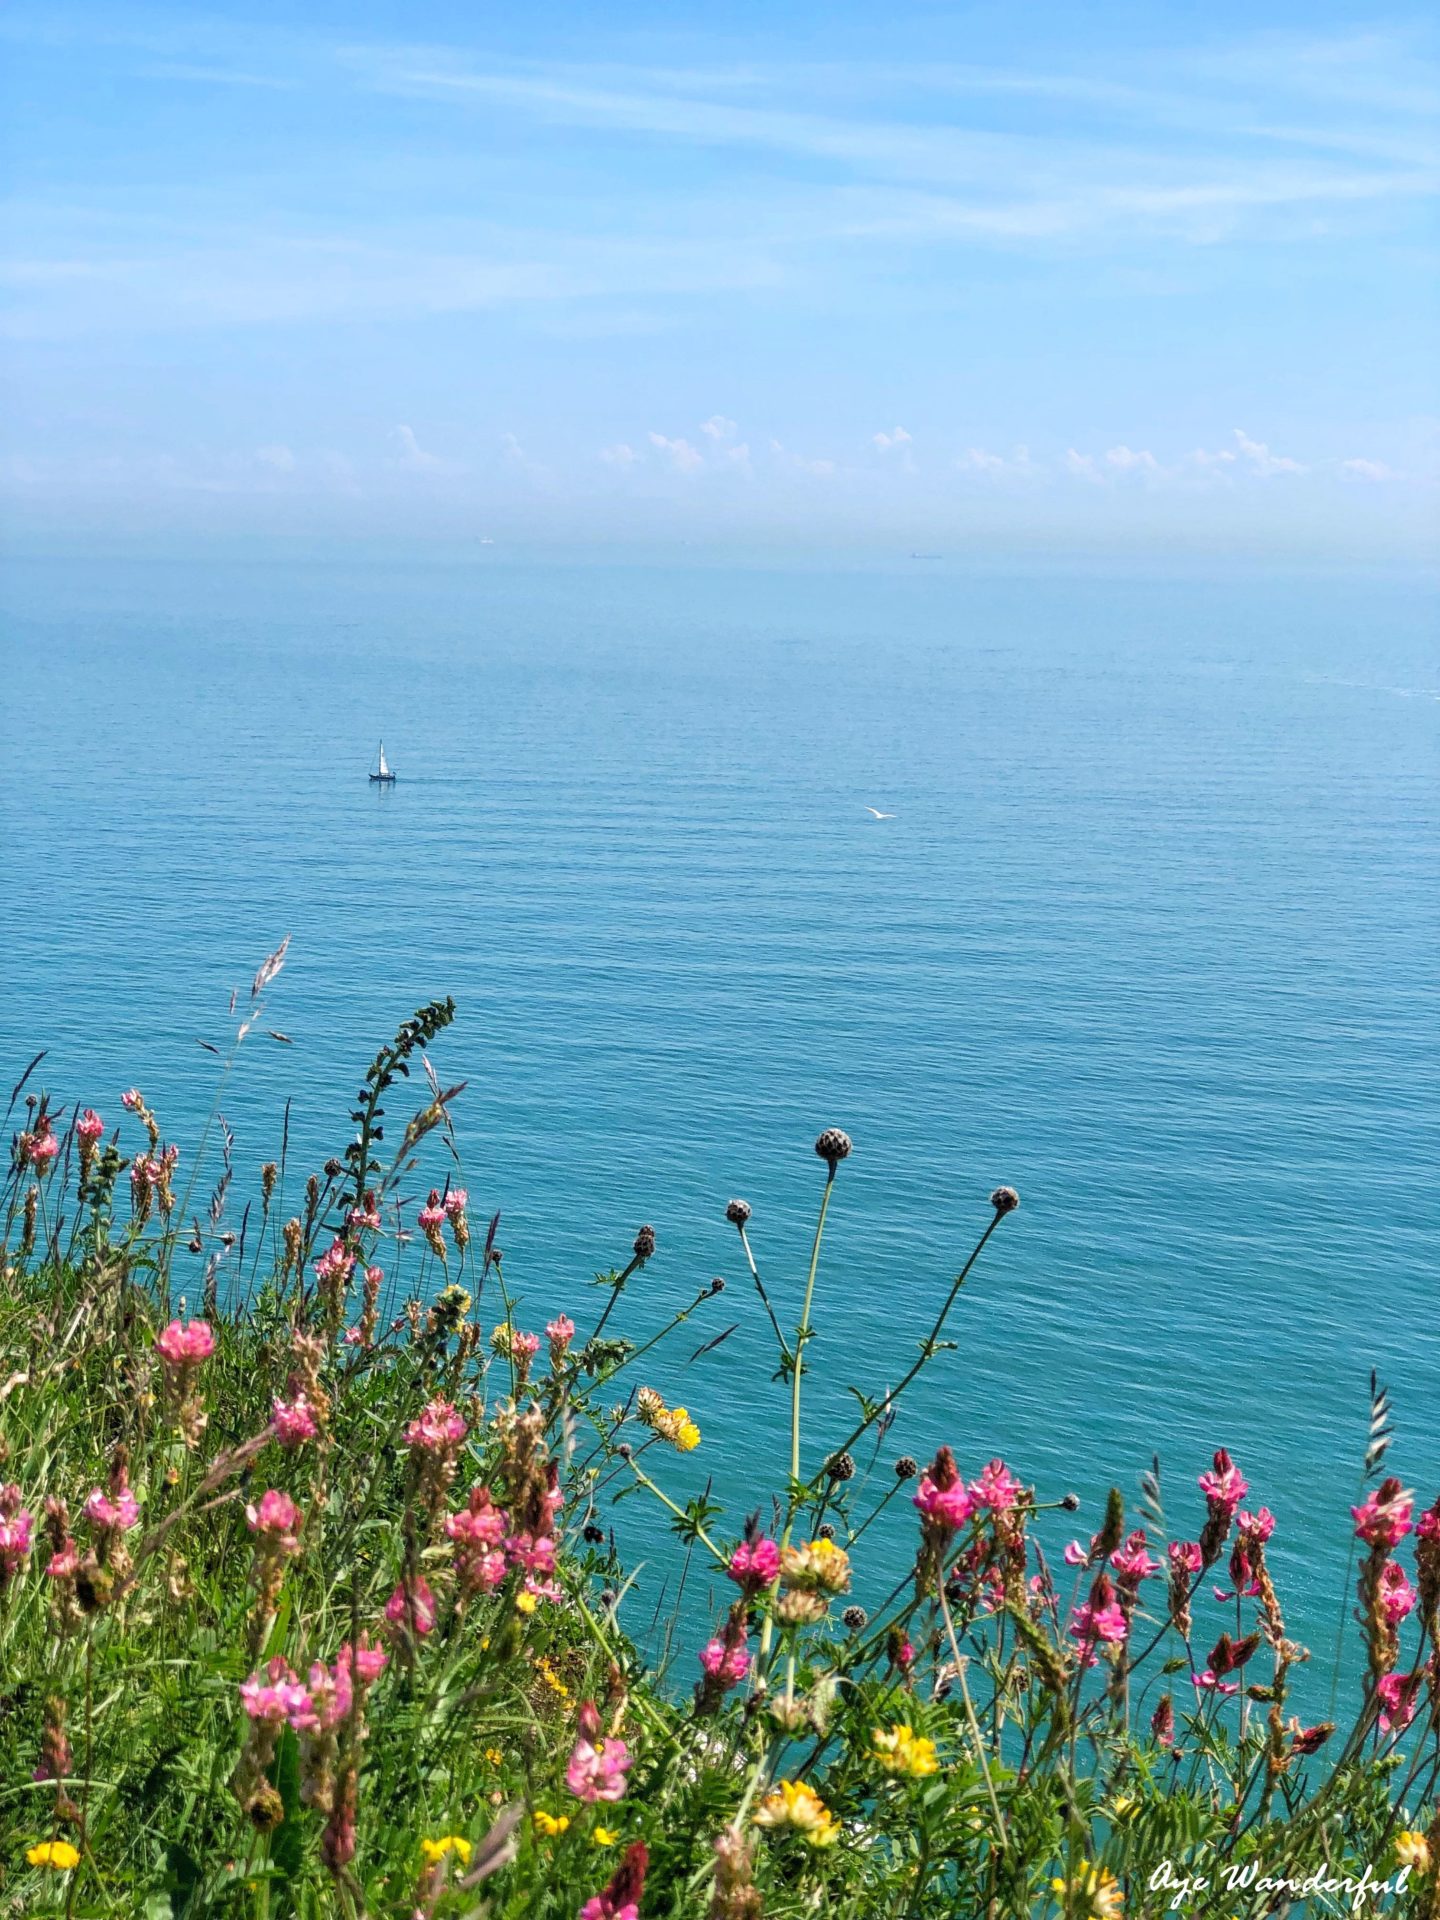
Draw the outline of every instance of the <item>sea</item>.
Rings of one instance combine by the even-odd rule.
[[[432,1051],[454,1111],[471,1215],[497,1227],[518,1322],[538,1327],[562,1309],[588,1328],[643,1222],[659,1241],[609,1325],[641,1341],[719,1276],[726,1284],[644,1358],[639,1376],[693,1413],[703,1444],[657,1466],[671,1495],[767,1511],[788,1469],[788,1401],[726,1201],[748,1200],[755,1257],[781,1319],[795,1322],[825,1172],[812,1147],[822,1127],[847,1130],[820,1266],[804,1403],[807,1472],[909,1367],[1002,1182],[1019,1190],[881,1447],[857,1448],[857,1511],[893,1484],[893,1459],[951,1444],[967,1474],[999,1455],[1049,1503],[1074,1491],[1082,1510],[1043,1518],[1051,1553],[1094,1530],[1110,1484],[1132,1501],[1156,1461],[1168,1529],[1193,1538],[1203,1513],[1195,1477],[1224,1444],[1278,1522],[1271,1555],[1291,1627],[1330,1671],[1376,1375],[1393,1404],[1392,1466],[1427,1502],[1440,1492],[1437,1003],[1440,690],[1435,579],[1397,572],[776,555],[612,557],[443,548],[10,554],[0,567],[3,1092],[43,1047],[32,1085],[119,1119],[121,1090],[137,1083],[188,1157],[217,1103],[235,1137],[231,1225],[288,1120],[290,1188],[348,1140],[347,1113],[366,1061],[417,1004],[453,994],[458,1014]],[[630,1501],[616,1519],[640,1575],[626,1605],[638,1626],[724,1597]],[[877,1596],[903,1574],[915,1532],[903,1493],[856,1549],[856,1598]],[[224,1068],[255,968],[288,935],[288,958],[227,1074]],[[220,1129],[210,1126],[195,1206],[219,1176]],[[382,737],[396,784],[367,780]]]

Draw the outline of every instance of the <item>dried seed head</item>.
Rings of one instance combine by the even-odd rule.
[[[1019,1193],[1011,1186],[999,1186],[990,1194],[990,1202],[998,1214],[1003,1215],[1018,1208],[1020,1201]]]
[[[709,1291],[713,1295],[717,1295],[725,1290],[726,1282],[722,1276],[717,1276],[711,1280]]]
[[[841,1616],[843,1624],[852,1632],[857,1632],[863,1629],[868,1623],[868,1614],[862,1606],[852,1605],[844,1609]]]
[[[1063,1510],[1070,1512],[1078,1511],[1081,1504],[1080,1497],[1072,1491],[1066,1493],[1062,1498],[1060,1504]]]
[[[642,1264],[655,1254],[657,1242],[654,1227],[646,1223],[639,1230],[632,1245],[635,1259]]]
[[[834,1540],[836,1536],[836,1530],[833,1524],[828,1522],[820,1524],[816,1531],[817,1539]]]
[[[831,1480],[838,1482],[848,1481],[854,1477],[856,1466],[853,1456],[847,1452],[841,1452],[831,1457],[826,1464],[826,1473]]]
[[[906,1480],[916,1477],[919,1471],[919,1464],[912,1456],[902,1455],[895,1460],[894,1471],[899,1480]]]
[[[729,1201],[725,1211],[726,1220],[742,1230],[752,1216],[752,1208],[745,1200],[736,1198]]]
[[[839,1128],[826,1128],[815,1141],[815,1153],[826,1162],[832,1173],[840,1161],[849,1156],[852,1150],[851,1138]]]

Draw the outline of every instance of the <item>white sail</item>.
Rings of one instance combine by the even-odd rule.
[[[387,778],[389,775],[389,769],[386,761],[382,742],[380,746],[379,755],[378,773],[381,778]]]

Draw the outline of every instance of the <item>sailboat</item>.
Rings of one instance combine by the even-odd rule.
[[[396,780],[396,774],[388,765],[386,760],[382,741],[379,746],[378,763],[376,768],[369,773],[369,780],[373,783],[393,784]]]

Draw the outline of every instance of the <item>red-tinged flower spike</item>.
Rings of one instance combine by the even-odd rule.
[[[1153,1737],[1161,1746],[1172,1747],[1175,1739],[1175,1720],[1173,1702],[1170,1694],[1164,1694],[1161,1698],[1151,1719],[1150,1728]]]
[[[639,1911],[648,1865],[648,1850],[643,1842],[636,1841],[628,1848],[619,1869],[603,1891],[584,1903],[579,1911],[578,1920],[639,1920]]]

